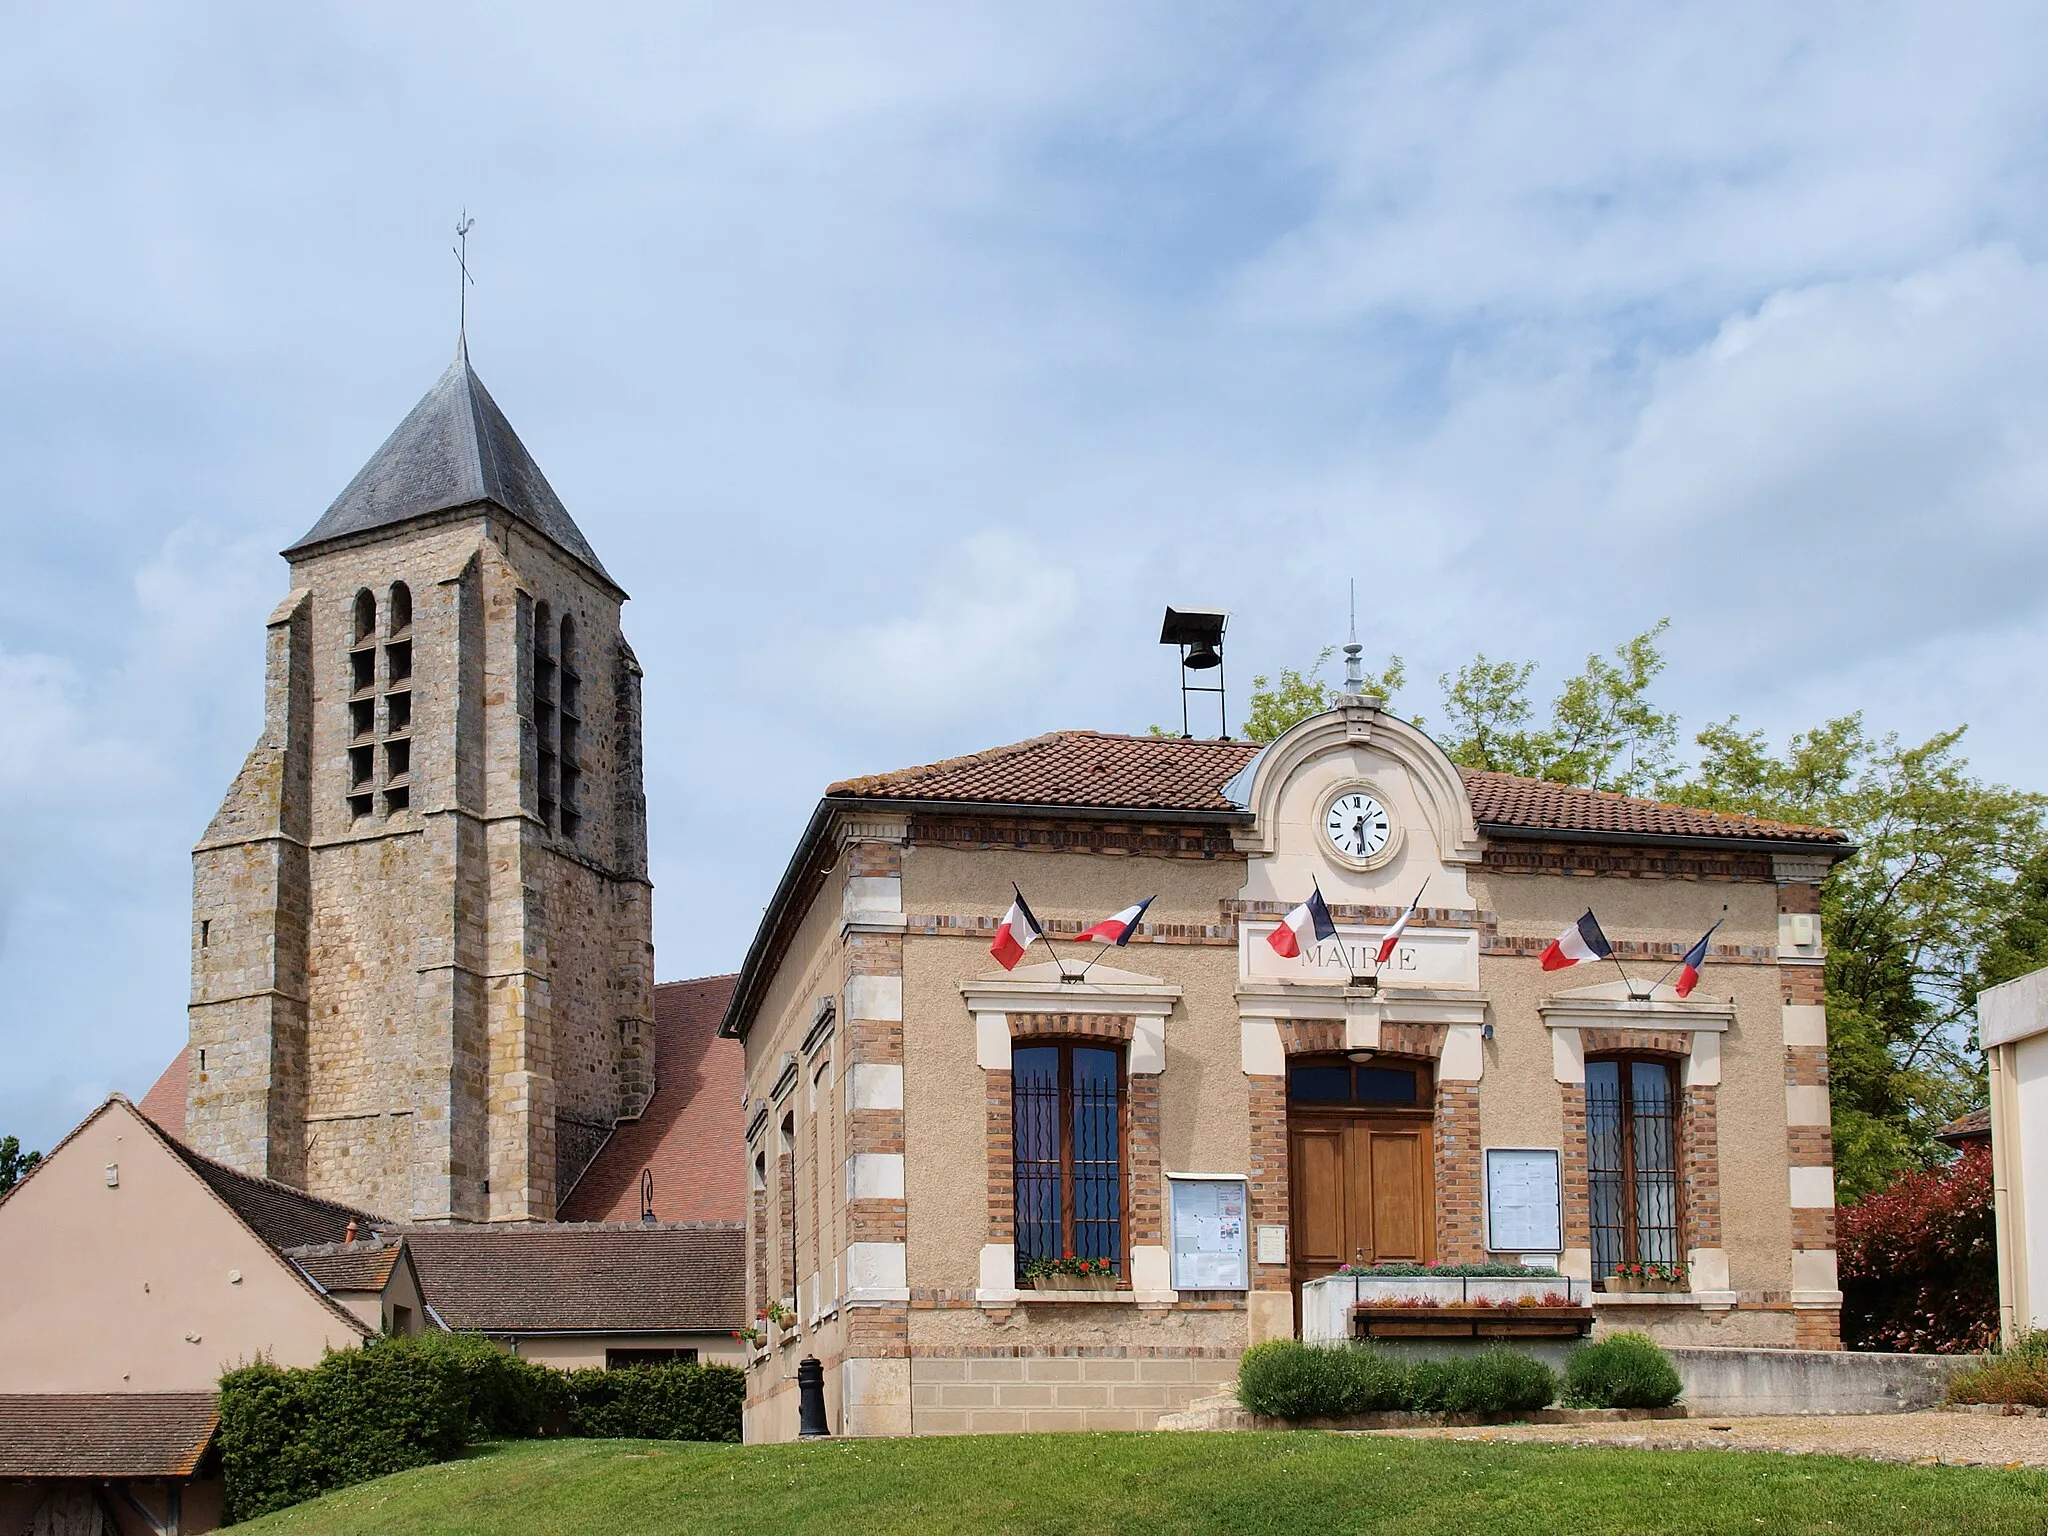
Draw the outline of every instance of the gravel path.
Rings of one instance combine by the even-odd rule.
[[[1365,1431],[1382,1435],[1476,1441],[1541,1441],[1592,1447],[1680,1449],[1716,1448],[1765,1452],[1822,1454],[1926,1464],[2048,1467],[2048,1418],[1996,1417],[1923,1410],[1912,1414],[1694,1419],[1590,1425],[1541,1425]]]

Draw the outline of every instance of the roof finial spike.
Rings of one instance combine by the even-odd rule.
[[[1364,682],[1361,665],[1362,647],[1357,639],[1356,620],[1356,586],[1355,577],[1350,580],[1350,617],[1349,640],[1343,649],[1346,660],[1344,692],[1350,695],[1362,695],[1364,691]]]
[[[467,215],[465,206],[462,217],[455,230],[460,245],[453,249],[458,258],[459,276],[458,286],[459,298],[459,317],[458,346],[460,357],[467,362],[466,337],[466,309],[467,287],[474,285],[474,280],[468,270],[466,262],[466,237],[476,221]]]

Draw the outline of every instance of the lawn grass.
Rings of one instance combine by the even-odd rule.
[[[1542,1445],[1393,1439],[1299,1433],[990,1436],[745,1447],[634,1441],[553,1440],[480,1447],[466,1460],[408,1472],[338,1492],[242,1527],[253,1536],[401,1536],[461,1532],[468,1536],[744,1532],[837,1536],[911,1532],[1118,1533],[1399,1533],[1403,1536],[1606,1536],[1715,1532],[2041,1535],[2048,1527],[2048,1474],[1752,1453],[1601,1450]]]

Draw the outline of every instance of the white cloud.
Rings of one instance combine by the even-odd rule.
[[[0,255],[1,704],[8,726],[0,839],[8,1115],[60,1132],[83,1092],[141,1086],[177,1036],[185,992],[187,854],[259,727],[263,617],[286,586],[272,551],[302,532],[446,362],[455,318],[447,231],[465,202],[478,217],[471,338],[480,369],[634,602],[626,623],[646,668],[657,937],[665,977],[733,965],[816,794],[830,780],[1075,725],[1132,728],[1177,717],[1170,660],[1153,642],[1165,602],[1229,606],[1232,686],[1341,638],[1350,575],[1370,656],[1407,654],[1415,709],[1433,708],[1431,678],[1481,648],[1563,667],[1670,612],[1673,698],[1693,721],[1733,710],[1777,728],[1868,704],[1875,725],[1968,716],[1979,762],[2026,766],[2048,742],[2008,647],[2038,647],[2044,380],[2043,13],[2027,6],[1595,4],[1573,8],[1058,6],[739,10],[617,6],[596,20],[511,4],[478,10],[58,7],[21,16],[0,59]]]

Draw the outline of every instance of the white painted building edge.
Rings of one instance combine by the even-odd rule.
[[[1985,1049],[2048,1032],[2048,967],[1984,990],[1978,997],[1979,1041]]]

